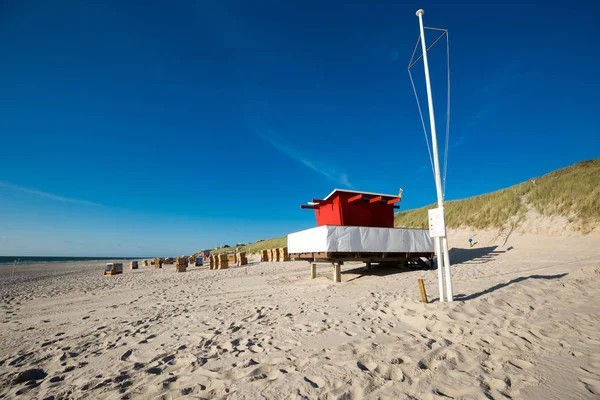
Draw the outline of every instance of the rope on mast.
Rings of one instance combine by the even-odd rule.
[[[442,30],[445,32],[441,34],[427,49],[428,52],[443,36],[447,34],[447,30]],[[413,62],[412,57],[411,59],[411,63],[409,64],[409,68],[410,68],[420,60],[423,56],[421,55]],[[424,29],[433,29],[431,28],[425,27]],[[434,29],[437,30],[441,30],[443,29]],[[413,56],[414,58],[414,53]]]
[[[435,178],[435,173],[432,154],[431,151],[431,147],[429,142],[422,112],[418,96],[412,75],[410,71],[412,59],[413,59],[417,49],[420,42],[420,35],[419,35],[411,58],[411,62],[409,62],[408,71],[412,86],[413,90],[416,100],[421,121],[428,151],[431,165],[434,176]]]
[[[447,29],[424,27],[424,29],[433,30],[443,32],[429,47],[428,45],[427,52],[445,36],[446,40],[447,66],[447,104],[446,133],[444,157],[443,177],[442,180],[443,190],[442,190],[444,199],[445,199],[446,189],[446,183],[448,159],[449,148],[450,104],[450,66],[449,43],[449,35]],[[424,56],[422,55],[415,59],[414,59],[416,51],[420,42],[421,37],[419,36],[408,66],[408,71],[415,96],[428,149],[432,170],[435,174],[430,146],[420,104],[410,69]]]
[[[449,131],[450,123],[450,66],[449,43],[449,36],[448,31],[445,32],[446,36],[447,68],[447,111],[446,130],[445,151],[444,160],[443,183],[443,196],[445,200],[446,188],[446,179],[448,162],[449,142],[449,137],[450,129]]]

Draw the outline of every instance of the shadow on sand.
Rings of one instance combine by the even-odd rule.
[[[528,279],[540,279],[544,280],[559,279],[567,275],[567,272],[562,274],[550,275],[532,275],[525,277],[521,277],[513,279],[505,283],[498,284],[482,291],[469,295],[459,294],[454,296],[455,300],[461,301],[465,301],[475,299],[484,295],[506,287],[511,285],[517,283],[524,281]]]
[[[491,261],[495,257],[505,252],[506,251],[497,251],[498,246],[489,246],[491,247],[473,248],[453,248],[449,250],[449,254],[450,260],[452,265],[457,264],[463,263],[469,261],[473,261],[479,263],[485,263]]]
[[[342,270],[342,275],[358,275],[358,276],[345,280],[346,282],[350,282],[363,277],[368,276],[374,276],[381,277],[399,273],[413,271],[421,269],[417,267],[393,266],[381,265],[374,264],[371,269],[367,269],[367,267],[363,265],[362,266],[347,270]]]

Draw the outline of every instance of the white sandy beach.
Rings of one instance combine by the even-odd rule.
[[[437,299],[437,272],[375,268],[368,271],[360,265],[344,265],[341,284],[331,283],[331,267],[319,266],[317,279],[310,280],[307,262],[259,263],[223,271],[211,271],[204,267],[190,267],[187,273],[176,274],[174,265],[159,270],[147,266],[112,277],[103,276],[103,263],[73,263],[19,266],[12,280],[10,267],[0,267],[0,398],[79,399],[163,398],[366,399],[598,399],[600,395],[600,236],[548,237],[514,233],[506,243],[492,232],[475,234],[476,247],[468,249],[465,243],[471,232],[454,232],[450,235],[456,302],[421,304],[416,279],[424,278],[430,299]]]

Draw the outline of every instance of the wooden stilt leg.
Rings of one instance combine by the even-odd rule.
[[[428,300],[424,283],[423,279],[418,279],[418,283],[420,290],[422,301],[423,303],[427,304],[428,302]]]
[[[371,262],[366,262],[366,265],[367,269],[371,269]]]
[[[311,263],[311,279],[315,279],[316,277],[316,263]]]
[[[334,263],[333,266],[333,279],[334,283],[338,283],[341,282],[341,264],[339,263]]]

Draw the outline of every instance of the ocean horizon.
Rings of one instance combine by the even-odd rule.
[[[66,262],[89,261],[119,260],[125,260],[148,259],[153,257],[120,257],[116,256],[110,257],[103,257],[93,256],[89,257],[75,256],[0,256],[0,266],[13,265],[17,260],[18,265],[29,264],[36,264],[53,263]]]

